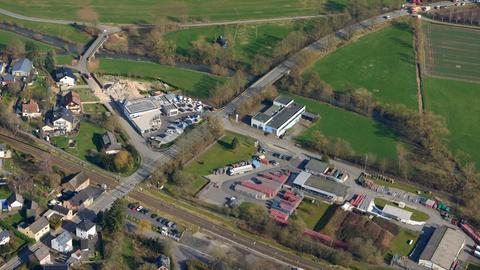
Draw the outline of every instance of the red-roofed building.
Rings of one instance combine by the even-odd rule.
[[[36,118],[41,116],[41,114],[38,103],[32,99],[27,102],[22,103],[22,109],[21,107],[23,117],[32,118]]]

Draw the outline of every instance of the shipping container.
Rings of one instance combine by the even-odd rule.
[[[467,223],[463,223],[460,225],[467,235],[468,235],[478,244],[480,244],[480,236],[476,233],[472,227],[470,227]]]

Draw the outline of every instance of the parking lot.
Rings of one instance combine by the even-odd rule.
[[[162,234],[171,238],[178,241],[182,238],[183,231],[175,222],[168,219],[160,216],[146,208],[142,206],[137,203],[129,203],[126,210],[128,215],[138,220],[146,219],[151,222],[152,226]]]

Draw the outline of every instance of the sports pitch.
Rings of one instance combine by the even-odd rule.
[[[444,78],[474,82],[480,82],[480,30],[467,29],[458,27],[454,27],[430,23],[424,24],[425,42],[425,65],[427,74],[435,77]]]

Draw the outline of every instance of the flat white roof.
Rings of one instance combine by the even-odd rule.
[[[160,111],[156,110],[155,111],[151,111],[141,115],[138,117],[131,119],[131,120],[137,127],[141,132],[142,133],[147,130],[150,130],[152,126],[152,121],[156,116],[160,116]],[[160,121],[160,119],[157,120]]]
[[[295,184],[303,187],[304,186],[305,186],[306,181],[310,178],[311,174],[304,171],[302,171],[296,176],[293,182],[293,184]]]
[[[397,217],[403,220],[410,220],[412,213],[412,212],[387,204],[388,205],[385,205],[382,211],[387,214],[393,216]]]

